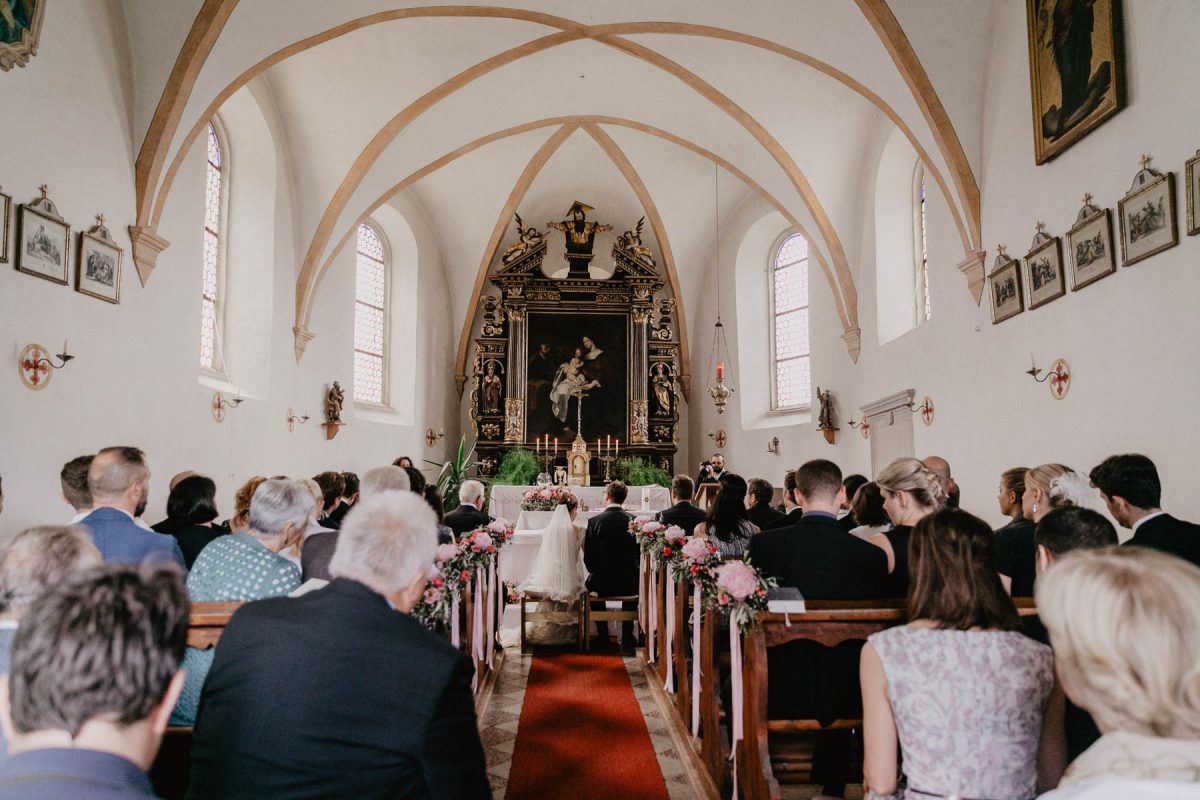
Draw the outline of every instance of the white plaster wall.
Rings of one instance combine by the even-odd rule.
[[[706,432],[721,425],[729,432],[728,460],[735,471],[780,482],[784,471],[814,456],[833,458],[846,471],[869,472],[869,444],[844,423],[862,405],[908,387],[933,398],[937,411],[932,428],[914,421],[916,454],[947,456],[963,491],[963,506],[994,523],[1002,523],[994,498],[1000,472],[1009,467],[1059,461],[1085,472],[1110,453],[1140,451],[1155,459],[1164,482],[1164,506],[1185,517],[1200,518],[1200,496],[1192,490],[1200,438],[1190,412],[1200,388],[1192,344],[1200,333],[1194,298],[1200,288],[1200,238],[1183,235],[1184,197],[1180,188],[1180,245],[1043,307],[993,327],[986,300],[977,308],[956,265],[964,255],[941,193],[929,192],[928,219],[932,320],[883,345],[877,344],[875,267],[873,176],[861,182],[859,248],[865,258],[853,267],[858,281],[863,350],[856,366],[851,365],[837,332],[829,291],[818,278],[812,282],[814,384],[833,387],[842,429],[833,448],[820,439],[813,423],[770,429],[745,429],[736,403],[720,418],[698,391],[693,399],[691,461],[712,451]],[[1063,235],[1073,222],[1085,190],[1112,209],[1129,186],[1142,152],[1152,154],[1158,167],[1182,175],[1184,161],[1199,148],[1200,97],[1185,88],[1200,78],[1200,64],[1178,57],[1200,41],[1200,18],[1189,3],[1125,4],[1130,105],[1049,165],[1034,166],[1024,7],[1021,3],[997,4],[986,79],[982,132],[983,227],[989,266],[998,242],[1023,255],[1040,219],[1054,235]],[[1026,375],[1031,350],[1044,369],[1059,355],[1070,360],[1074,378],[1069,396],[1059,403]],[[692,323],[698,385],[707,362],[707,339],[712,323],[712,290]],[[730,236],[719,257],[731,265],[737,243],[759,214],[748,205],[729,223]],[[726,294],[744,289],[727,268],[720,287],[713,284],[711,263],[706,286]],[[741,381],[765,380],[766,372],[743,359],[738,366]],[[765,441],[776,434],[782,441],[780,457],[765,453]]]
[[[158,521],[163,515],[169,477],[182,469],[200,470],[217,480],[219,510],[229,514],[235,488],[251,474],[308,476],[324,469],[366,470],[404,454],[441,460],[447,443],[458,440],[451,385],[453,346],[448,292],[435,233],[418,206],[403,200],[391,213],[412,228],[404,275],[393,284],[405,297],[398,349],[408,357],[393,364],[412,396],[389,423],[361,419],[348,402],[348,424],[332,442],[319,426],[324,385],[334,379],[352,382],[353,261],[331,271],[313,317],[314,338],[301,365],[295,365],[292,336],[296,254],[289,172],[305,163],[267,137],[263,120],[231,132],[233,180],[254,185],[253,208],[238,218],[258,247],[244,251],[248,263],[229,266],[254,270],[240,297],[257,311],[244,336],[231,338],[229,345],[262,367],[247,400],[219,425],[210,417],[211,388],[199,384],[197,363],[204,166],[203,147],[193,147],[163,216],[160,233],[171,241],[146,287],[141,287],[130,257],[126,229],[134,220],[133,153],[124,58],[114,55],[123,32],[101,3],[49,3],[42,48],[30,65],[0,78],[7,113],[0,115],[0,141],[20,142],[21,157],[0,162],[0,185],[20,203],[32,198],[43,182],[77,232],[100,211],[125,251],[120,305],[111,305],[3,266],[0,270],[0,346],[7,355],[0,377],[0,462],[5,499],[0,535],[7,536],[30,525],[63,521],[73,513],[59,498],[58,471],[67,459],[113,444],[134,444],[146,450],[153,475],[148,519]],[[16,357],[26,344],[37,341],[56,352],[67,337],[75,360],[38,393],[23,388],[15,368]],[[315,419],[288,434],[285,422],[288,406]],[[423,431],[445,426],[446,442],[427,449]],[[231,238],[242,235],[231,219]],[[259,161],[273,152],[273,165]],[[236,102],[255,102],[245,93]]]

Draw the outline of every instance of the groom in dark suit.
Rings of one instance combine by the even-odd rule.
[[[590,574],[586,584],[588,591],[599,596],[633,595],[638,594],[640,547],[628,528],[632,516],[624,511],[622,505],[627,495],[627,487],[621,481],[614,481],[607,486],[605,494],[605,510],[588,521],[583,548],[585,565]],[[635,646],[632,622],[623,622],[621,648],[622,654],[632,654]],[[596,622],[600,639],[608,641],[607,622]],[[625,602],[624,607],[633,608],[635,603]]]

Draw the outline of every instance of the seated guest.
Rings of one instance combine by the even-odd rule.
[[[1051,511],[1036,526],[1037,574],[1041,575],[1054,563],[1070,552],[1114,546],[1118,543],[1117,533],[1111,522],[1097,512],[1087,508],[1069,507]],[[1066,737],[1066,761],[1073,761],[1100,738],[1100,732],[1091,716],[1068,699],[1064,704],[1063,718]],[[1026,618],[1027,632],[1037,640],[1049,644],[1049,639],[1044,627],[1036,617]]]
[[[203,550],[187,580],[187,588],[193,602],[245,602],[290,594],[302,584],[299,568],[278,553],[301,536],[314,509],[311,495],[300,482],[289,480],[267,480],[256,491],[251,503],[251,527],[249,532],[218,537]],[[187,677],[179,702],[171,716],[172,725],[192,725],[195,719],[202,685],[213,660],[214,649],[198,650],[189,646],[184,661]]]
[[[864,784],[868,798],[914,797],[1004,798],[1026,800],[1055,782],[1061,773],[1061,732],[1046,711],[1054,684],[1053,660],[1050,648],[1023,635],[1017,613],[996,572],[992,530],[981,520],[959,509],[944,509],[923,517],[912,531],[908,624],[871,635],[861,654],[861,672],[864,730]],[[900,750],[908,789],[899,791]]]
[[[0,682],[0,718],[9,737],[11,756],[0,769],[0,800],[131,800],[156,797],[146,773],[155,757],[184,677],[180,669],[189,623],[189,602],[179,574],[172,568],[109,567],[89,571],[42,597],[25,615],[13,641],[11,670]]]
[[[1069,554],[1038,580],[1037,606],[1049,632],[1060,679],[1067,696],[1094,716],[1104,736],[1072,762],[1057,789],[1041,796],[1043,800],[1192,800],[1200,795],[1200,691],[1196,674],[1200,663],[1200,570],[1186,561],[1147,549],[1122,547]]]
[[[1011,522],[994,532],[999,571],[1002,581],[1013,597],[1032,597],[1035,575],[1035,561],[1034,522],[1024,518],[1022,500],[1025,490],[1025,478],[1028,468],[1018,467],[1004,471],[1001,476],[997,500],[1002,514],[1011,518]]]
[[[470,685],[472,668],[469,658],[426,630],[410,613],[424,592],[437,547],[433,513],[419,496],[402,492],[364,498],[342,527],[330,572],[336,577],[328,587],[298,597],[270,599],[244,605],[233,615],[216,649],[216,656],[204,688],[194,735],[189,798],[361,798],[409,797],[490,798]]]
[[[689,532],[706,519],[706,513],[693,504],[692,499],[694,495],[694,484],[691,478],[685,475],[677,475],[672,479],[671,492],[672,507],[659,512],[656,516],[657,521],[669,526],[673,525],[682,528],[685,532]]]
[[[44,526],[27,529],[13,537],[0,552],[0,674],[9,672],[12,640],[23,615],[42,594],[88,569],[103,564],[102,559],[86,529],[79,526]],[[5,738],[0,734],[0,762],[7,751]]]
[[[493,518],[482,511],[485,498],[484,485],[478,480],[467,480],[462,483],[458,491],[459,506],[454,510],[446,514],[443,523],[452,530],[455,535],[462,535],[491,522]]]
[[[939,478],[921,462],[912,458],[902,458],[894,461],[881,472],[876,481],[883,498],[885,511],[893,526],[890,530],[870,538],[870,543],[884,550],[887,556],[889,577],[883,594],[888,597],[906,597],[909,590],[909,541],[913,526],[925,516],[943,507],[947,498]]]
[[[785,513],[784,517],[763,528],[763,530],[792,526],[799,522],[803,514],[803,510],[796,498],[796,470],[789,470],[785,473],[783,493]]]
[[[606,488],[604,497],[605,509],[588,521],[583,544],[583,555],[586,568],[590,574],[586,581],[586,587],[590,593],[600,596],[629,596],[638,594],[640,567],[640,547],[629,531],[629,523],[633,516],[623,510],[623,504],[627,496],[627,487],[620,481],[612,481]],[[632,622],[622,622],[621,651],[632,656],[635,646]],[[598,636],[604,643],[608,641],[608,628],[606,620],[597,622]]]
[[[1161,507],[1161,485],[1155,465],[1147,456],[1136,454],[1111,456],[1090,472],[1091,482],[1101,493],[1112,515],[1122,527],[1133,529],[1133,537],[1124,544],[1130,546],[1141,546],[1175,555],[1200,566],[1200,525],[1180,520],[1163,511]]]
[[[173,561],[185,569],[185,562],[178,543],[170,536],[143,529],[135,521],[146,507],[150,474],[143,451],[132,447],[110,447],[102,450],[94,457],[89,467],[88,482],[94,509],[80,522],[91,530],[94,543],[107,562],[136,564],[144,560],[159,561]]]
[[[167,505],[167,519],[153,526],[155,531],[172,535],[178,543],[187,567],[191,569],[200,552],[215,538],[227,532],[222,529],[213,527],[213,522],[218,516],[215,498],[216,490],[215,483],[207,477],[194,474],[181,480],[170,492]]]
[[[343,491],[338,505],[329,515],[331,522],[336,524],[329,526],[335,529],[339,528],[345,516],[357,501],[359,492],[359,479],[356,473],[346,471],[340,473],[343,483]]]
[[[321,527],[331,530],[336,530],[339,525],[338,519],[333,518],[333,514],[341,504],[345,485],[341,473],[333,471],[325,471],[313,477],[322,492],[322,499],[317,512],[317,521]]]
[[[323,580],[330,580],[329,565],[336,548],[338,537],[338,531],[313,534],[306,540],[301,557],[302,579],[306,581],[315,578]],[[382,493],[391,491],[406,492],[410,491],[410,481],[408,473],[404,469],[394,466],[372,468],[362,475],[359,493],[359,502]]]
[[[1044,464],[1026,471],[1025,490],[1022,496],[1022,513],[1025,518],[1036,524],[1050,511],[1060,508],[1076,506],[1087,507],[1096,499],[1094,490],[1090,487],[1086,478],[1065,465],[1059,464]]]
[[[764,531],[750,539],[748,557],[762,573],[777,578],[780,586],[797,588],[805,599],[864,599],[878,597],[886,577],[886,558],[880,549],[859,538],[848,536],[835,519],[845,492],[839,467],[828,460],[811,460],[795,472],[799,505],[805,509],[801,521],[795,526]],[[831,650],[813,641],[801,640],[768,650],[768,674],[788,678],[768,682],[768,704],[770,716],[785,718],[814,718],[830,721],[838,717],[855,718],[861,714],[855,670],[862,642],[846,642]],[[818,735],[812,781],[822,785],[825,795],[841,797],[849,774],[852,742],[849,731],[828,731]]]
[[[76,524],[89,514],[92,510],[92,499],[87,480],[90,466],[94,456],[90,455],[83,455],[75,458],[63,465],[60,474],[60,482],[63,499],[72,507],[75,513],[68,524]]]
[[[439,544],[450,544],[454,542],[454,531],[443,522],[444,498],[434,485],[426,485],[424,493],[424,498],[435,514],[437,525],[437,536]]]
[[[413,463],[410,457],[402,456],[393,461],[393,466],[399,467],[406,470],[413,467]]]
[[[866,477],[857,473],[844,477],[843,486],[845,490],[845,498],[838,513],[839,524],[848,532],[862,524],[857,521],[853,515],[852,502],[859,489],[869,481]]]
[[[747,504],[747,518],[761,530],[770,524],[782,519],[784,515],[770,505],[775,488],[767,481],[761,478],[753,478],[748,482]]]
[[[741,476],[727,471],[721,477],[718,490],[705,521],[697,525],[693,531],[693,535],[715,541],[721,558],[741,558],[753,534],[759,530],[747,517],[745,502],[747,484]]]
[[[923,459],[922,463],[937,476],[947,497],[946,507],[959,508],[960,492],[959,488],[951,473],[951,468],[947,460],[939,456],[931,456]]]
[[[427,482],[422,472],[417,468],[411,466],[401,467],[406,473],[409,479],[410,491],[418,494],[423,495]]]
[[[859,487],[851,504],[851,515],[858,525],[849,532],[866,541],[890,529],[891,523],[884,506],[884,499],[878,484],[874,482],[869,482]]]
[[[223,527],[227,529],[232,533],[242,533],[250,529],[249,516],[251,500],[255,491],[267,478],[260,476],[253,476],[244,483],[235,493],[234,504],[234,512],[232,517],[224,523]]]

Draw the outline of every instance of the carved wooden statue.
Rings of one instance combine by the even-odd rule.
[[[326,423],[342,424],[341,414],[343,406],[345,393],[338,381],[334,381],[326,396],[325,405]]]
[[[593,249],[596,233],[612,230],[612,226],[586,221],[586,213],[594,208],[576,200],[568,211],[571,218],[560,222],[548,222],[546,226],[565,233],[566,246],[565,257],[570,266],[567,278],[590,278],[589,264],[594,256]]]

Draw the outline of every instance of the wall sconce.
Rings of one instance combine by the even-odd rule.
[[[719,450],[724,449],[727,443],[727,435],[724,429],[718,429],[715,431],[709,431],[707,435],[713,440],[715,447]]]
[[[288,432],[293,432],[296,423],[304,424],[311,418],[307,414],[299,416],[295,415],[293,410],[290,406],[287,410],[286,420]]]
[[[18,360],[18,369],[24,384],[29,388],[35,390],[43,389],[49,383],[53,370],[61,369],[75,357],[68,352],[68,344],[65,339],[62,352],[54,356],[62,362],[56,365],[51,359],[46,348],[38,344],[29,344],[23,350]]]
[[[780,443],[778,437],[773,437],[767,444],[767,452],[773,454],[779,454],[779,445]]]
[[[851,428],[859,430],[860,433],[864,439],[868,439],[869,437],[871,425],[868,420],[865,418],[859,422],[850,419],[847,423]]]
[[[232,399],[226,399],[222,392],[218,391],[213,394],[211,408],[213,419],[219,423],[223,422],[226,413],[225,408],[236,408],[242,403],[244,399],[240,397],[240,393]]]
[[[1051,370],[1042,377],[1038,377],[1043,371],[1035,365],[1033,354],[1031,352],[1031,369],[1024,371],[1038,383],[1049,382],[1051,396],[1055,399],[1060,400],[1064,398],[1069,390],[1072,376],[1068,362],[1062,358],[1057,358],[1052,364]]]
[[[428,447],[432,447],[436,445],[437,442],[445,436],[444,430],[436,430],[431,427],[426,430],[425,438]]]
[[[920,413],[923,423],[928,427],[932,425],[935,413],[935,409],[930,396],[925,396],[921,405],[917,405],[914,403],[909,403],[908,408],[912,413]]]

